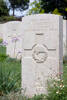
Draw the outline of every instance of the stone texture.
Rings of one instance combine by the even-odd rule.
[[[4,29],[3,31],[4,26],[3,28],[4,24],[0,24],[0,38],[3,38],[4,31],[3,33]]]
[[[66,56],[67,50],[67,20],[63,20],[63,56]]]
[[[52,77],[53,78],[57,78],[60,74],[61,73],[63,72],[63,59],[62,61],[63,57],[63,21],[61,16],[49,14],[40,14],[42,15],[37,14],[39,15],[34,15],[28,16],[23,18],[23,22],[22,26],[23,30],[23,43],[22,41],[23,48],[22,65],[22,87],[25,91],[26,90],[25,94],[30,97],[36,94],[47,93],[47,80]]]
[[[8,55],[13,58],[17,58],[20,59],[22,55],[22,34],[21,36],[22,32],[22,22],[15,21],[11,22],[5,23],[3,29],[4,29],[3,40],[7,42],[8,44],[7,46],[6,44],[7,49],[6,52],[7,50],[7,55]]]

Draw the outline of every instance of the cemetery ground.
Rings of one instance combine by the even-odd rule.
[[[6,95],[11,93],[12,91],[16,92],[20,90],[19,89],[21,88],[21,61],[19,60],[14,59],[9,57],[10,56],[6,56],[6,48],[2,46],[0,48],[0,96],[3,96],[5,93]],[[53,99],[54,97],[51,95],[57,96],[55,95],[53,93],[49,95],[50,97],[51,98],[47,97],[47,99],[44,99],[44,96],[42,95],[35,96],[31,99],[24,97],[22,95],[22,98],[20,93],[18,98],[20,99],[16,99],[12,97],[12,99],[8,99],[9,100],[67,100],[67,95],[65,99],[58,99],[60,97],[57,97],[57,99]],[[67,64],[65,64],[67,63],[63,64],[63,80],[65,85],[67,85]],[[66,90],[63,89],[63,93],[67,93]],[[7,100],[6,98],[3,100]],[[61,95],[64,96],[64,94]],[[1,98],[0,100],[2,100]],[[58,92],[57,93],[58,95]]]
[[[17,89],[19,89],[21,85],[20,86],[21,80],[21,65],[20,60],[18,60],[11,58],[10,57],[6,55],[6,50],[5,46],[1,46],[0,49],[0,95],[3,95],[3,93],[7,94],[12,91],[17,91]]]

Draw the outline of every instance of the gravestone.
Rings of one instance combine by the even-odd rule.
[[[22,32],[22,22],[16,21],[11,21],[13,22],[9,22],[5,23],[3,28],[4,28],[3,40],[6,42],[7,42],[6,49],[7,47],[6,53],[7,51],[7,55],[8,55],[12,58],[14,58],[21,59],[22,53],[22,34],[21,36]]]
[[[67,56],[67,20],[63,20],[63,55],[64,57]]]
[[[25,94],[30,97],[35,95],[43,93],[47,93],[47,80],[50,78],[56,79],[59,78],[60,74],[61,73],[63,72],[62,68],[63,64],[63,59],[62,61],[63,57],[63,21],[61,16],[49,14],[41,14],[36,15],[33,15],[24,17],[23,20],[23,25],[22,23],[23,31],[23,48],[22,65],[22,87],[25,91],[26,90]]]

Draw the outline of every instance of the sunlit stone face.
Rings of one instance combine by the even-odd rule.
[[[43,15],[34,15],[28,16],[23,18],[23,23],[22,25],[24,34],[23,35],[23,48],[22,65],[22,88],[27,91],[24,93],[28,96],[32,96],[36,94],[47,93],[47,80],[50,78],[55,78],[53,79],[57,78],[62,71],[62,65],[63,49],[62,51],[63,47],[63,30],[62,30],[63,28],[62,17],[61,17],[57,15],[45,14],[41,14]]]
[[[9,44],[7,45],[6,46],[6,54],[10,56],[12,58],[22,59],[21,58],[22,54],[22,33],[23,35],[22,30],[22,22],[16,21],[13,21],[5,23],[3,28],[4,32],[3,36],[3,40],[7,42]],[[20,51],[21,53],[19,53]]]

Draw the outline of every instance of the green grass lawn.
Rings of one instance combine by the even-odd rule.
[[[5,73],[9,73],[10,72],[14,74],[12,75],[15,75],[19,73],[20,73],[20,79],[21,77],[21,64],[20,60],[15,59],[11,58],[8,56],[6,56],[6,48],[2,46],[1,48],[0,46],[0,69],[3,69],[1,70]],[[21,86],[21,79],[18,83],[19,89]],[[1,72],[2,71],[0,71],[0,72]]]
[[[0,54],[6,54],[6,47],[4,46],[0,46]]]
[[[21,71],[21,64],[20,60],[15,59],[7,57],[2,61],[0,61],[0,66],[4,67],[6,70],[6,71],[10,70],[16,73]],[[2,46],[0,48],[0,57],[1,59],[2,55],[6,56],[6,48]],[[3,56],[3,58],[4,58],[4,57]]]
[[[7,72],[9,70],[15,73],[22,71],[21,70],[21,64],[19,60],[8,58],[6,58],[2,64],[2,65],[5,69]]]

